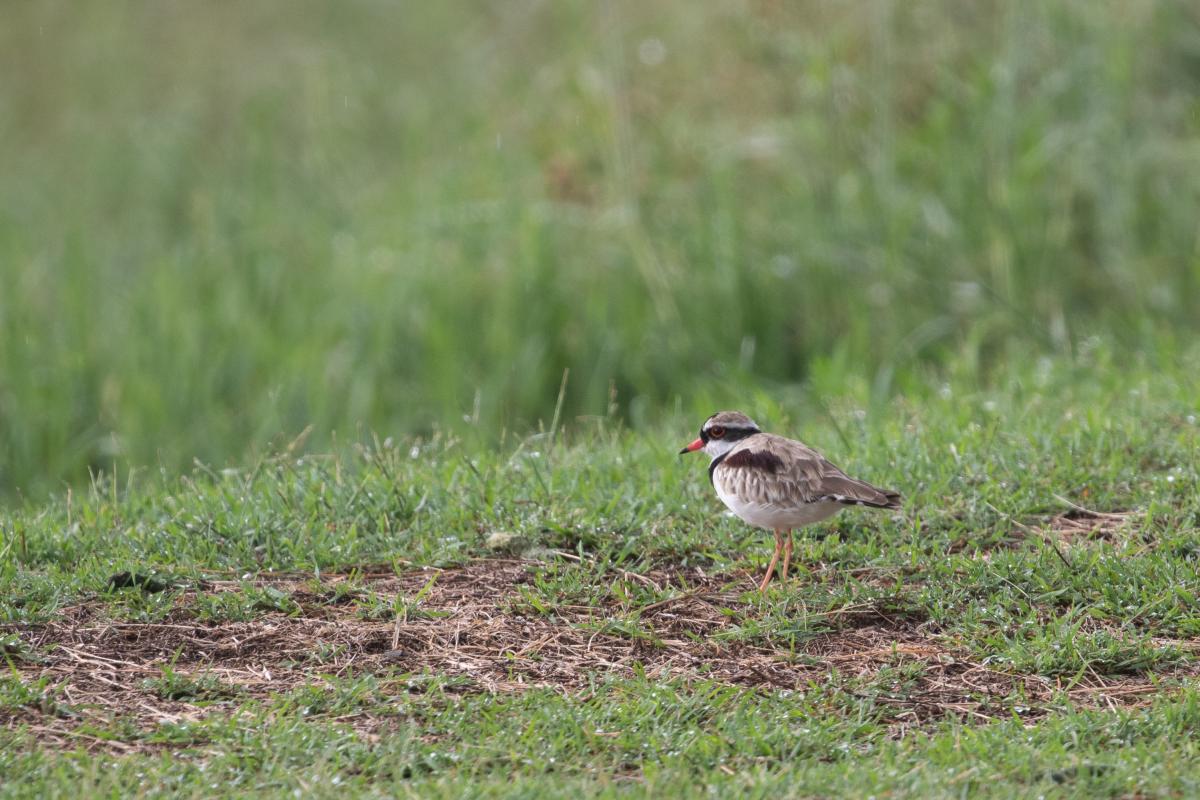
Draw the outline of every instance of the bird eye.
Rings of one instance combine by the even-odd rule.
[[[708,432],[710,437],[718,439],[722,438],[726,433],[725,429],[721,426],[712,426]]]

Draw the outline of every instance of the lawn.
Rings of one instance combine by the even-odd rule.
[[[1200,794],[1200,542],[1200,249],[1200,17],[1193,2],[736,0],[439,2],[46,3],[5,8],[0,51],[0,797],[255,796],[1189,797]],[[772,541],[723,512],[699,458],[676,455],[710,412],[747,411],[766,429],[805,440],[855,475],[904,494],[899,511],[853,510],[802,533],[793,576],[757,593]]]
[[[685,419],[650,436],[631,432],[614,419],[587,421],[492,448],[473,448],[450,436],[377,443],[339,456],[281,452],[237,470],[198,469],[182,479],[140,473],[97,481],[88,490],[6,515],[0,618],[10,668],[0,685],[0,768],[11,796],[178,794],[493,796],[563,795],[1190,796],[1200,788],[1194,729],[1200,722],[1200,575],[1197,570],[1197,353],[1172,372],[1150,364],[1113,365],[1099,354],[1008,373],[987,393],[949,382],[868,410],[868,390],[822,400],[829,413],[760,417],[821,447],[859,474],[904,491],[905,507],[892,515],[851,511],[803,540],[800,572],[760,597],[753,587],[769,553],[768,537],[721,513],[701,464],[674,455],[699,422]]]

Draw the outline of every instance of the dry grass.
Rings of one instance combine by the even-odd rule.
[[[333,591],[347,576],[326,576],[321,587],[288,574],[259,579],[291,594],[299,614],[272,613],[248,622],[197,623],[190,607],[197,593],[182,594],[168,619],[150,624],[109,619],[100,600],[71,607],[58,622],[18,629],[23,642],[42,657],[41,663],[21,662],[15,667],[28,682],[44,679],[51,695],[72,709],[70,714],[57,714],[58,703],[0,710],[0,725],[28,724],[45,743],[78,746],[80,723],[133,716],[139,729],[204,717],[220,699],[264,698],[305,685],[325,686],[336,677],[425,673],[456,677],[458,691],[502,693],[547,686],[565,693],[582,693],[595,675],[629,676],[642,671],[653,678],[701,679],[767,690],[803,691],[836,675],[850,686],[870,686],[877,702],[893,707],[896,733],[948,717],[984,721],[1011,716],[1015,709],[1029,720],[1040,717],[1065,697],[1078,708],[1140,705],[1161,689],[1142,676],[1085,676],[1072,686],[1035,675],[1014,674],[992,668],[950,644],[926,623],[891,616],[869,607],[847,607],[834,616],[831,632],[815,634],[794,648],[724,639],[721,635],[756,611],[748,593],[753,576],[713,577],[699,569],[658,571],[638,578],[674,592],[671,598],[640,608],[638,635],[620,635],[603,627],[613,614],[628,619],[627,609],[562,605],[551,615],[521,613],[520,585],[530,580],[532,562],[494,559],[444,571],[415,571],[398,577],[389,573],[361,575],[357,587],[383,597],[410,597],[425,589],[419,612],[381,621],[365,620],[353,596]],[[208,697],[165,696],[160,686],[165,667],[178,676],[207,681]],[[368,710],[343,719],[366,733],[386,725],[386,716]],[[215,582],[204,586],[204,592],[233,591],[238,584]],[[94,745],[123,751],[137,745],[96,739]],[[885,668],[907,675],[903,680],[880,676]]]
[[[1057,539],[1065,543],[1076,545],[1091,541],[1115,541],[1123,529],[1127,529],[1131,519],[1139,512],[1131,511],[1111,513],[1090,511],[1085,509],[1074,508],[1065,513],[1054,516],[1047,522],[1047,526]]]

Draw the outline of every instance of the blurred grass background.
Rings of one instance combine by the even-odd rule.
[[[251,3],[51,2],[6,4],[0,37],[0,491],[38,491],[121,463],[183,468],[195,457],[220,464],[314,426],[313,446],[375,430],[386,435],[471,426],[487,438],[550,421],[564,369],[570,368],[564,415],[619,414],[641,426],[678,411],[703,415],[750,392],[857,379],[879,398],[918,387],[942,370],[987,377],[1006,360],[1071,356],[1090,346],[1173,364],[1200,327],[1200,6],[1187,2],[1048,0],[1042,3],[874,0],[866,3],[536,0],[428,3],[271,1]]]

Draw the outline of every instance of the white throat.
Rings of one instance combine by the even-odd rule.
[[[733,441],[727,441],[723,439],[710,439],[705,445],[703,449],[705,453],[709,455],[710,459],[714,460],[727,454],[737,443]]]

